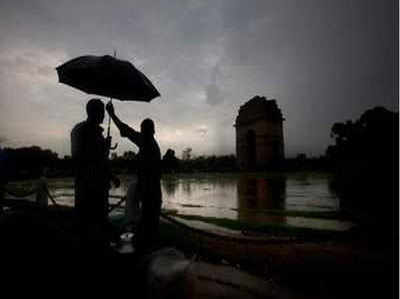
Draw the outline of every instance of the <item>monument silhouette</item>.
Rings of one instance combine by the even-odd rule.
[[[236,129],[236,152],[239,168],[243,170],[264,170],[277,165],[284,159],[284,152],[283,119],[281,111],[278,107],[275,99],[267,100],[265,97],[255,96],[240,107],[238,115],[234,126]]]

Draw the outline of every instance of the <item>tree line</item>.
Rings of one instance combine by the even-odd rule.
[[[349,176],[355,176],[362,181],[361,174],[369,173],[373,179],[375,173],[385,174],[394,173],[393,165],[397,165],[393,160],[398,154],[398,114],[381,107],[376,107],[363,113],[360,118],[354,121],[350,120],[343,122],[334,123],[330,133],[335,143],[327,148],[326,154],[319,157],[307,157],[304,153],[300,153],[294,158],[286,159],[276,170],[280,171],[303,170],[324,170],[333,171],[338,179],[332,184],[339,190],[347,190],[347,181],[355,183]],[[71,176],[73,169],[72,160],[70,156],[59,158],[57,153],[47,149],[43,149],[38,146],[16,148],[0,148],[0,164],[2,175],[6,174],[12,179],[25,179],[40,176],[45,168],[47,176]],[[167,173],[190,172],[232,172],[239,171],[235,155],[212,156],[194,156],[190,147],[184,149],[180,158],[176,157],[174,149],[168,149],[162,157],[162,172]],[[137,154],[133,151],[127,151],[120,155],[113,151],[110,157],[111,167],[115,173],[135,173],[137,165]],[[392,180],[380,175],[376,180]]]

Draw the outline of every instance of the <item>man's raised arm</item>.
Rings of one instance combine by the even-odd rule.
[[[126,137],[129,139],[138,146],[141,146],[141,134],[121,121],[116,115],[112,103],[110,102],[112,101],[108,102],[106,106],[106,110],[119,130],[122,137]]]

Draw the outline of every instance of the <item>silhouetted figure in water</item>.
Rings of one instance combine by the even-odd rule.
[[[120,131],[121,137],[126,137],[135,144],[139,148],[138,159],[138,180],[136,190],[136,195],[142,203],[142,215],[135,238],[136,251],[139,253],[147,252],[152,249],[158,233],[159,220],[161,208],[162,198],[160,181],[161,177],[161,155],[158,143],[154,137],[155,131],[154,122],[150,119],[143,120],[141,124],[140,132],[133,129],[121,121],[115,114],[113,105],[110,101],[105,108]]]
[[[108,158],[111,140],[111,137],[103,138],[103,128],[99,125],[103,122],[105,113],[103,102],[99,99],[90,99],[86,106],[87,119],[74,127],[71,133],[71,150],[75,174],[75,209],[77,214],[83,241],[94,246],[96,250],[107,246],[108,233],[110,233],[110,225],[108,222],[108,193],[110,186],[110,181],[113,180],[114,184],[119,185],[119,180],[112,176]]]

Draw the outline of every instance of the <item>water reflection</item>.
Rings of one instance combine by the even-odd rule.
[[[192,183],[189,179],[188,181],[182,181],[182,185],[183,191],[186,195],[190,197],[192,194],[192,190],[191,185],[192,187]]]
[[[180,214],[204,216],[206,217],[227,218],[247,223],[262,224],[272,223],[325,229],[340,230],[347,229],[351,224],[336,220],[316,219],[281,215],[271,212],[271,210],[312,211],[338,211],[338,198],[328,189],[328,177],[323,174],[301,174],[290,174],[286,176],[257,177],[245,175],[195,175],[166,180],[162,180],[163,194],[163,208],[175,210]]]
[[[178,186],[178,180],[173,178],[169,178],[171,179],[165,179],[161,181],[163,193],[163,195],[174,196],[175,193]]]
[[[174,178],[162,179],[163,203],[163,208],[176,210],[181,214],[186,214],[213,217],[236,219],[237,212],[231,209],[236,207],[236,187],[237,177],[223,177],[216,175],[194,175],[192,176],[182,177],[178,179]]]
[[[194,174],[175,177],[162,178],[163,209],[175,210],[180,214],[196,215],[209,217],[226,218],[259,224],[268,223],[282,223],[292,225],[318,227],[322,225],[331,225],[339,228],[341,224],[337,221],[330,223],[320,220],[306,219],[299,217],[277,215],[272,217],[270,210],[311,211],[339,211],[338,197],[328,188],[328,176],[323,174],[289,174],[285,176],[260,177],[230,174],[225,175],[217,174]],[[57,196],[57,200],[60,204],[73,205],[73,182],[72,178],[49,180],[49,184],[52,194]],[[127,176],[121,178],[121,186],[110,190],[111,195],[124,196],[131,182],[135,177]],[[118,198],[110,198],[112,203],[119,202]]]
[[[282,177],[270,179],[249,177],[247,176],[242,176],[238,179],[237,186],[237,194],[238,220],[250,223],[263,223],[267,222],[282,223],[286,222],[286,216],[272,216],[261,213],[266,210],[282,210],[285,208],[286,190],[286,178]]]

